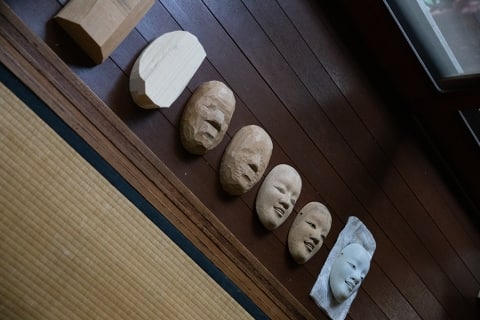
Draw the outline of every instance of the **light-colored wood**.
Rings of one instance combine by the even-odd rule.
[[[71,0],[54,18],[62,27],[90,57],[97,64],[101,63],[110,55],[153,5],[154,0]]]
[[[258,183],[263,176],[271,157],[273,150],[273,143],[268,133],[262,128],[256,125],[247,125],[237,131],[225,150],[221,160],[219,173],[220,177],[220,182],[224,190],[231,195],[240,195],[246,193]]]
[[[173,31],[162,35],[147,46],[136,61],[131,72],[130,79],[130,90],[132,97],[136,104],[143,108],[149,109],[160,108],[168,108],[178,97],[183,91],[205,58],[206,54],[202,46],[196,37],[190,33],[185,31]]]
[[[193,154],[201,155],[215,148],[222,140],[230,124],[235,108],[235,100],[233,92],[222,82],[214,80],[203,83],[197,87],[184,108],[180,125],[180,136],[182,144],[186,150]]]

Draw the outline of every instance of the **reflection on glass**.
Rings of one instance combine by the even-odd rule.
[[[384,0],[402,30],[426,69],[436,84],[441,86],[451,79],[467,78],[480,74],[480,0]]]
[[[453,63],[457,64],[457,70],[459,74],[466,73],[476,73],[480,72],[480,1],[474,0],[422,0],[424,4],[450,48],[453,54],[451,58]]]

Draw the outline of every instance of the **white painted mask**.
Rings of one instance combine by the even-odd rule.
[[[273,149],[273,144],[269,136],[265,130],[258,126],[254,125],[248,125],[240,129],[231,140],[224,153],[220,166],[220,181],[222,186],[225,191],[232,195],[240,195],[251,189],[261,178],[269,162]]]
[[[228,128],[235,109],[235,99],[232,91],[224,84],[218,81],[210,81],[202,84],[195,90],[185,107],[180,124],[180,135],[182,143],[185,149],[191,153],[201,155],[214,148],[221,142]]]
[[[328,209],[322,204],[318,202],[310,202],[304,206],[291,225],[288,237],[288,245],[289,251],[292,257],[297,263],[302,264],[306,262],[314,255],[318,252],[330,230],[332,221],[331,215]]]
[[[300,176],[294,168],[285,164],[280,164],[272,169],[263,182],[258,192],[256,200],[256,209],[258,217],[264,226],[269,230],[273,230],[277,228],[286,220],[293,210],[295,204],[300,194],[302,186],[302,181]]]
[[[343,248],[339,255],[335,260],[332,265],[329,278],[329,282],[332,293],[337,302],[341,303],[347,299],[358,290],[361,284],[369,270],[370,266],[371,257],[368,251],[361,245],[357,243],[352,243]]]

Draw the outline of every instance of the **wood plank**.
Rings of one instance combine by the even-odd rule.
[[[266,45],[268,40],[247,14],[242,15],[242,4],[232,3],[228,6],[221,6],[213,1],[207,2],[211,10],[261,73],[276,93],[295,116],[318,146],[340,174],[363,204],[368,207],[372,192],[378,198],[380,207],[370,206],[370,211],[387,232],[402,241],[406,241],[408,245],[403,250],[403,254],[412,255],[425,259],[425,265],[429,265],[428,269],[417,269],[426,280],[427,285],[433,288],[434,295],[446,306],[450,306],[442,291],[444,285],[452,285],[441,270],[436,265],[418,237],[413,235],[412,230],[406,222],[402,220],[400,216],[396,219],[387,218],[379,212],[389,212],[393,214],[399,214],[390,199],[384,196],[380,188],[371,178],[368,172],[362,166],[361,159],[355,159],[359,156],[365,158],[382,159],[382,154],[370,147],[375,143],[363,142],[360,138],[365,136],[368,141],[368,132],[361,132],[363,124],[356,117],[345,117],[348,121],[344,123],[339,123],[333,111],[339,108],[338,99],[335,107],[327,110],[330,121],[319,113],[306,115],[307,106],[316,104],[309,92],[293,81],[287,81],[287,79],[296,77],[287,66],[282,57],[286,55],[287,51],[282,52],[281,57],[273,46]],[[329,122],[334,121],[341,130],[348,144],[344,144],[342,138],[335,135],[337,129]],[[302,56],[310,68],[320,73],[315,63],[307,57]],[[359,155],[359,146],[367,146],[369,153],[375,150],[376,154]],[[465,309],[465,304],[457,309],[449,310],[453,315]],[[337,115],[344,116],[350,106],[344,102],[343,112]],[[265,12],[271,12],[277,19],[280,13],[268,8]],[[299,51],[305,51],[299,45],[289,44],[288,47],[299,48]],[[373,161],[364,162],[371,166],[379,167]],[[229,17],[235,13],[237,18],[233,22]],[[285,21],[280,23],[288,34]],[[351,178],[352,171],[356,174],[356,179]],[[355,156],[349,146],[358,152]],[[266,17],[262,16],[257,21],[264,21]],[[391,224],[388,228],[390,221],[396,221],[396,225]],[[269,64],[264,60],[268,56]],[[307,76],[299,75],[303,80]],[[442,286],[436,285],[441,280]],[[272,30],[278,30],[279,25]],[[317,129],[322,127],[322,133]],[[345,159],[353,160],[347,162]]]
[[[358,72],[354,75],[344,74],[347,69],[350,73],[355,72],[355,65],[351,64],[342,68],[337,67],[340,64],[345,64],[349,59],[339,59],[338,57],[344,55],[349,56],[348,48],[342,48],[343,50],[333,50],[339,45],[335,46],[331,42],[332,37],[325,36],[325,29],[318,18],[318,16],[323,14],[318,3],[313,1],[302,2],[302,5],[294,5],[293,1],[284,0],[280,2],[283,8],[289,15],[290,19],[294,22],[304,38],[308,40],[309,46],[320,60],[343,93],[349,100],[350,105],[352,106],[370,131],[376,133],[375,137],[386,154],[390,154],[389,150],[395,151],[396,146],[400,140],[396,136],[391,134],[396,127],[392,122],[391,116],[386,113],[386,108],[381,106],[375,96],[371,94],[371,89],[366,81],[358,81],[361,76]],[[387,140],[391,142],[385,142],[385,137],[392,137]],[[322,41],[312,41],[320,37]],[[351,84],[347,87],[345,83]],[[370,110],[370,112],[365,112],[365,110]],[[380,120],[379,115],[382,115]],[[327,47],[331,49],[326,50]]]
[[[309,39],[309,45],[316,54],[321,60],[324,65],[331,69],[329,73],[342,91],[345,97],[349,99],[350,104],[363,121],[370,132],[377,132],[376,139],[381,147],[388,156],[388,150],[396,151],[384,141],[386,136],[392,136],[387,141],[394,141],[395,134],[390,133],[397,127],[391,125],[388,131],[383,128],[384,125],[390,123],[389,117],[385,116],[386,119],[382,121],[377,121],[370,115],[376,115],[384,113],[385,108],[381,106],[370,92],[367,81],[358,82],[346,87],[345,82],[354,82],[358,77],[349,76],[345,74],[339,79],[337,73],[342,71],[338,66],[339,63],[344,63],[349,59],[338,59],[339,56],[344,55],[347,50],[337,50],[334,56],[332,53],[333,49],[325,50],[320,46],[315,46],[316,43],[321,43],[330,48],[336,47],[327,42],[333,37],[324,35],[325,29],[318,26],[319,22],[318,15],[323,14],[319,8],[318,3],[303,3],[303,6],[294,6],[291,1],[281,1],[283,9],[291,13],[290,17],[295,23],[305,39]],[[416,170],[415,174],[410,173],[408,181],[409,187],[413,184],[417,185],[415,196],[427,192],[431,192],[432,187],[427,187],[425,182],[430,183],[430,179],[417,179],[418,176],[434,164],[425,164],[426,159],[419,153],[418,147],[412,146],[412,141],[396,139],[399,141],[394,145],[409,143],[411,148],[408,151],[402,152],[397,151],[393,154],[403,157],[402,163],[397,162],[397,156],[392,157],[394,164],[404,180],[406,175],[402,175],[402,171],[409,170]],[[436,242],[428,246],[434,250],[441,248],[442,252],[437,254],[437,257],[446,255],[442,248],[452,248],[451,246],[444,243],[447,238],[450,242],[452,238],[458,241],[467,234],[455,228],[460,228],[457,221],[453,219],[449,219],[449,228],[439,228],[442,232],[446,234],[444,239],[438,239],[438,232],[437,237],[438,243]],[[427,198],[419,198],[421,205],[427,207],[433,206],[436,208],[431,210],[426,210],[433,220],[439,220],[438,216],[446,206],[437,205],[442,202],[445,196],[439,196],[432,201],[423,201],[435,196],[432,195]],[[467,276],[464,283],[465,286],[470,286],[470,289],[462,290],[463,294],[470,297],[473,287],[478,286],[477,282]],[[453,282],[458,284],[459,282],[454,278],[459,276],[464,277],[465,270],[455,272],[450,272]],[[418,213],[418,206],[413,206],[411,210],[406,209],[406,212]],[[444,186],[437,176],[437,183],[432,184],[435,186]],[[421,168],[414,169],[419,162],[423,162],[424,166]],[[449,265],[456,263],[458,265],[461,261],[453,259],[456,262],[450,261]],[[318,10],[313,10],[315,15],[315,19],[312,18],[312,6]],[[423,189],[418,188],[419,182],[425,185]],[[353,70],[354,66],[347,67],[342,70]],[[313,41],[313,38],[318,38],[320,34],[321,41]],[[401,184],[395,184],[391,188],[396,188]],[[466,224],[469,228],[473,227],[471,223]],[[425,226],[433,223],[425,221]],[[435,237],[428,236],[423,238],[430,239]],[[357,92],[362,89],[361,93],[352,93],[352,91]],[[371,112],[365,113],[367,107]],[[470,270],[480,270],[475,267]],[[331,63],[327,64],[335,60],[335,64]],[[422,219],[427,219],[424,215]],[[430,233],[430,228],[426,231]],[[444,267],[448,270],[449,266]],[[424,223],[418,223],[419,226]],[[453,248],[457,247],[453,244]],[[475,261],[471,262],[475,265]],[[443,242],[443,245],[438,245]]]
[[[479,279],[480,265],[480,256],[474,253],[480,251],[480,234],[476,231],[475,226],[471,221],[468,221],[468,216],[456,214],[463,210],[460,203],[452,195],[445,184],[440,173],[436,170],[435,166],[428,162],[429,160],[421,155],[417,145],[412,141],[406,141],[399,146],[407,151],[399,153],[400,156],[395,158],[395,161],[403,170],[402,174],[408,177],[409,185],[415,193],[418,198],[426,208],[434,220],[451,244],[451,245],[467,266],[476,279],[473,283],[478,283]],[[406,153],[416,160],[414,163],[405,158]],[[418,179],[417,176],[423,176],[425,179]],[[427,185],[427,181],[433,181]]]
[[[362,162],[372,169],[368,170],[375,173],[375,168],[377,174],[383,172],[377,168],[389,165],[380,150],[372,150],[371,146],[376,143],[368,142],[368,131],[364,130],[367,134],[362,133],[362,125],[360,122],[358,127],[352,121],[355,117],[346,117],[347,112],[343,111],[330,117],[341,131],[344,135],[346,141],[354,141],[349,143],[356,152],[360,159],[370,158]],[[399,197],[399,187],[405,186],[394,170],[393,175],[396,181],[391,184],[391,188],[388,185],[381,188],[390,193],[390,198],[395,206],[400,209],[400,213],[405,212],[404,214],[406,221],[416,223],[419,225],[433,225],[427,214],[421,207],[416,204],[414,199],[407,199],[412,196],[405,192]],[[432,227],[424,232],[430,236],[422,236],[423,229],[419,228],[420,239],[426,239],[431,252],[437,253],[436,257],[438,261],[442,262],[445,250],[439,248],[451,248],[446,241],[441,232],[434,228],[432,237]],[[282,26],[284,31],[282,34],[289,34],[288,21],[280,21],[281,12],[271,6],[262,10],[257,20],[260,24],[266,21],[272,23],[270,36],[280,34],[273,32]],[[308,70],[307,65],[316,72],[314,74],[320,74],[322,70],[315,67],[315,62],[311,60],[311,56],[306,56],[301,59],[305,66],[301,70],[301,66],[293,66],[302,79],[306,79],[304,83],[308,87],[310,92],[313,92],[318,81],[309,82],[308,74],[305,74],[302,70]],[[464,288],[463,294],[466,296],[471,295],[472,290],[476,285],[472,278],[466,280],[462,283],[458,283],[458,276],[453,282]],[[288,54],[294,50],[287,50],[287,48],[299,48],[296,56],[300,56],[300,52],[308,51],[308,48],[304,48],[299,44],[288,43],[286,47],[282,50],[282,55],[288,59]],[[346,119],[350,119],[348,126],[344,126],[337,115],[341,115]],[[362,146],[370,146],[368,149],[369,153],[375,151],[377,153],[364,155],[362,153]],[[338,98],[336,108],[328,108],[327,113],[332,116],[331,110],[339,110]],[[454,270],[450,269],[452,274],[462,274],[462,271]],[[462,268],[466,271],[458,258],[457,267]],[[278,47],[285,41],[275,41]],[[451,266],[443,264],[442,267],[447,270]],[[261,2],[262,7],[266,7],[268,2]],[[256,8],[250,8],[250,12],[257,12]],[[370,160],[373,159],[381,159],[379,163]],[[449,254],[450,259],[455,259],[455,255]],[[409,208],[401,209],[406,206],[403,204],[410,204]],[[427,221],[415,222],[423,218]],[[289,39],[296,38],[290,34]],[[393,174],[388,172],[390,178]],[[268,18],[263,14],[268,13]],[[275,17],[275,19],[269,19],[269,17]]]
[[[466,89],[450,92],[441,92],[437,91],[393,20],[384,4],[373,1],[359,5],[352,5],[344,1],[340,1],[334,5],[334,12],[340,12],[350,23],[344,25],[343,31],[350,29],[350,35],[353,26],[357,47],[357,52],[365,58],[363,63],[371,69],[373,75],[383,83],[382,88],[392,87],[395,95],[400,99],[392,103],[415,114],[426,130],[435,146],[441,153],[445,162],[455,174],[456,178],[468,192],[472,208],[467,209],[479,213],[480,180],[474,169],[480,158],[480,151],[456,113],[458,109],[469,108],[478,108],[479,91],[475,89]],[[377,19],[368,19],[367,16],[375,16]]]
[[[207,52],[209,52],[208,47],[207,45],[205,45],[205,42],[203,40],[202,43],[204,43],[204,45],[206,46],[207,49]],[[209,58],[209,60],[212,60],[212,58]],[[195,11],[197,11],[197,9],[194,9]],[[211,52],[209,53],[211,57]],[[319,270],[317,269],[317,270]],[[198,32],[198,31],[197,31]],[[222,45],[223,46],[223,45]],[[243,69],[243,68],[242,68]],[[318,272],[318,271],[317,272]]]
[[[372,121],[371,115],[385,114],[385,108],[381,106],[370,92],[367,81],[361,83],[357,82],[349,87],[341,90],[347,98],[350,96],[355,98],[348,99],[350,104],[360,116],[368,129],[373,132],[379,131],[383,134],[375,134],[376,138],[380,138],[388,136],[391,131],[395,130],[395,126],[389,125],[392,129],[388,131],[382,129],[382,124],[384,125],[390,123],[387,121]],[[316,27],[313,22],[307,25],[305,21],[313,20],[308,16],[311,16],[310,11],[305,11],[304,7],[302,14],[298,16],[294,21],[298,24],[303,24],[304,32],[301,33],[306,39],[310,39],[312,37],[318,37],[318,34],[324,30],[324,29]],[[322,53],[331,54],[332,50],[322,50],[318,49],[313,49],[317,54],[320,57]],[[383,143],[381,139],[376,139],[381,143],[379,143],[383,150],[391,149],[388,144]],[[336,64],[331,66],[334,70],[328,73],[335,77],[337,69]],[[342,79],[347,79],[347,81],[353,82],[358,77],[347,77],[345,74]],[[367,108],[376,110],[362,116],[362,111]],[[353,90],[359,91],[357,90],[362,89],[362,94],[348,94]],[[342,87],[343,81],[336,80],[337,86]],[[418,150],[412,151],[410,152],[415,152],[418,157],[423,157]],[[419,179],[410,179],[408,183],[415,182],[419,182]],[[322,37],[322,43],[331,38],[332,37]],[[337,57],[343,53],[337,50],[335,57]],[[340,63],[348,60],[346,59],[338,59]],[[402,167],[397,165],[397,170],[401,171]],[[288,6],[293,6],[287,1],[281,1],[288,4]],[[314,14],[322,14],[318,9]],[[322,59],[322,63],[327,62],[327,59]],[[426,161],[418,159],[413,162]],[[349,66],[348,70],[353,69],[353,66]],[[316,44],[312,40],[309,44]],[[402,155],[405,153],[397,152],[397,153]],[[431,190],[431,188],[427,188],[424,190]],[[444,183],[439,182],[439,184],[444,185]],[[405,140],[398,141],[403,143]],[[450,239],[449,235],[446,239]],[[385,117],[388,120],[387,114]],[[389,151],[384,153],[389,154]],[[438,204],[438,201],[433,202]],[[368,100],[364,102],[361,100]],[[460,235],[464,233],[457,233]],[[318,22],[318,19],[314,20]],[[435,211],[431,210],[429,211],[433,212]],[[404,154],[409,154],[408,152]]]

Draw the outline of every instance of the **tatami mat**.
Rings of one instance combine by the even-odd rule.
[[[240,305],[164,233],[48,126],[4,86],[0,84],[0,314],[2,319],[234,319],[251,318],[244,308]]]

